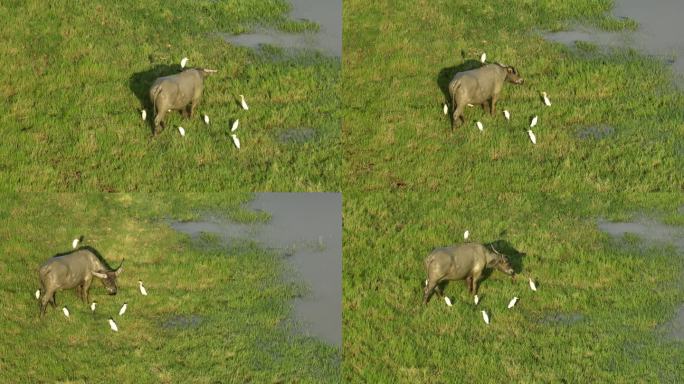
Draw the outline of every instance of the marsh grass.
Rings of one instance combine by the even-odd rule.
[[[352,0],[344,2],[344,69],[343,73],[345,188],[369,191],[401,189],[444,193],[491,191],[547,192],[572,191],[597,192],[626,191],[680,191],[684,185],[681,143],[684,139],[681,111],[684,105],[684,95],[674,87],[672,72],[661,59],[643,55],[631,49],[610,50],[604,54],[586,44],[579,44],[579,50],[546,41],[541,32],[560,30],[581,23],[611,30],[634,29],[634,20],[614,19],[609,13],[611,1],[490,1],[485,4],[475,1],[436,1],[368,2]],[[461,65],[470,61],[478,62],[481,52],[487,52],[489,62],[499,61],[516,67],[526,81],[522,86],[505,85],[494,117],[486,116],[481,107],[466,108],[464,125],[451,133],[449,116],[442,115],[442,104],[448,102],[441,87]],[[575,131],[597,125],[614,127],[614,134],[599,140],[578,138]],[[540,116],[536,129],[537,145],[530,143],[526,130],[533,115]],[[547,108],[541,103],[541,91],[547,91],[553,105]],[[501,112],[506,108],[512,113],[511,122],[507,123]],[[478,119],[484,124],[484,134],[474,127]]]
[[[3,1],[0,12],[3,64],[0,68],[0,122],[4,138],[0,148],[0,181],[4,189],[30,191],[168,191],[170,186],[179,191],[264,190],[314,191],[339,189],[341,158],[339,147],[339,60],[311,52],[295,55],[274,54],[276,59],[224,42],[217,34],[249,32],[256,25],[266,25],[293,32],[317,29],[309,22],[287,20],[288,4],[282,0],[226,2],[206,1],[48,1]],[[147,102],[149,85],[158,76],[179,72],[182,57],[189,57],[188,66],[219,69],[218,73],[206,79],[204,94],[195,118],[188,121],[175,112],[167,118],[167,128],[159,137],[151,138],[152,113]],[[283,145],[278,139],[281,131],[304,125],[317,129],[316,140],[294,145]],[[239,136],[243,146],[239,151],[233,147],[229,134],[231,121],[240,118]],[[238,107],[239,94],[245,94],[251,108],[245,112]],[[148,109],[148,122],[141,121],[140,108]],[[201,119],[205,112],[212,122],[207,127]],[[178,125],[185,127],[186,137],[178,135]]]
[[[313,339],[294,333],[295,323],[290,319],[292,300],[306,291],[300,282],[289,282],[288,268],[280,257],[254,244],[236,249],[218,247],[211,238],[201,240],[213,245],[204,247],[170,228],[164,220],[209,212],[244,223],[264,220],[261,215],[242,207],[251,197],[246,194],[170,194],[73,194],[3,195],[0,205],[0,216],[4,224],[0,230],[0,249],[5,256],[0,261],[3,276],[0,293],[3,309],[0,313],[0,382],[119,382],[123,383],[170,382],[208,383],[213,382],[339,382],[340,350]],[[44,320],[38,317],[38,304],[32,294],[38,286],[37,267],[49,257],[70,248],[72,237],[85,235],[84,244],[96,247],[113,266],[125,257],[125,269],[119,279],[117,296],[107,296],[100,283],[94,281],[90,295],[98,304],[94,314],[70,291],[57,293],[58,310],[49,307]],[[111,315],[118,324],[119,333],[111,332],[106,321]],[[142,280],[149,293],[145,298],[138,293],[137,280]],[[128,310],[122,318],[116,314],[123,302],[128,302]],[[64,305],[70,309],[72,318],[66,319],[59,309]]]

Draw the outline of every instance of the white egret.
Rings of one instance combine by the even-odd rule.
[[[236,134],[231,134],[231,135],[233,142],[237,149],[240,149],[240,141]]]
[[[236,119],[233,123],[231,128],[231,132],[233,132],[237,130],[239,125],[239,119]]]
[[[477,305],[478,305],[479,301],[480,300],[478,295],[474,295],[474,304]]]
[[[188,59],[189,58],[185,57],[181,60],[180,64],[181,66],[181,68],[185,68],[186,65],[188,61]]]
[[[249,108],[247,104],[243,95],[240,95],[241,99],[241,105],[244,110],[248,110]]]
[[[532,119],[530,124],[530,128],[534,127],[537,124],[538,120],[538,116],[535,115]]]
[[[481,63],[485,63],[486,61],[487,56],[486,53],[483,52],[480,58]]]
[[[144,296],[147,296],[148,294],[146,288],[143,286],[143,282],[140,280],[138,281],[140,293]]]
[[[40,299],[40,290],[36,290],[35,295],[36,299]]]
[[[529,279],[529,285],[532,291],[537,291],[537,290],[536,286],[534,282],[530,277]]]
[[[118,332],[118,328],[117,325],[111,317],[108,321],[110,326],[111,330],[115,332]]]
[[[180,135],[184,137],[185,135],[185,131],[183,127],[179,126],[178,128]]]
[[[469,238],[469,230],[466,230],[463,235],[465,241],[466,240]]]
[[[444,299],[447,306],[451,307],[452,306],[451,299],[450,301],[449,297],[445,296]]]
[[[536,137],[532,130],[528,130],[528,135],[533,144],[536,144]]]
[[[205,123],[206,124],[208,125],[210,121],[208,115],[204,114],[203,119]]]
[[[448,105],[445,103],[443,106],[443,111],[444,115],[448,115]]]
[[[481,131],[483,131],[483,124],[479,121],[477,121],[476,124],[477,128]]]
[[[487,311],[482,310],[481,313],[482,311],[482,316],[485,323],[489,325],[490,323],[489,317],[487,313],[485,312]]]
[[[145,121],[147,116],[147,113],[145,109],[142,109],[141,112],[141,116],[143,121]]]
[[[96,308],[96,302],[92,302],[90,306],[91,311],[93,311],[94,312]]]
[[[518,297],[513,297],[510,301],[508,305],[508,309],[512,308],[517,302],[518,301]]]
[[[79,243],[80,243],[81,239],[82,238],[75,238],[72,242],[72,248],[75,249],[77,248]]]
[[[507,121],[510,121],[510,112],[508,110],[504,110],[503,113]]]
[[[466,105],[469,107],[474,107],[474,105],[469,103]]]
[[[62,310],[64,314],[68,319],[70,316],[69,310],[65,307],[64,306]]]
[[[548,97],[546,92],[542,92],[542,96],[543,96],[544,103],[547,107],[552,105]]]
[[[126,312],[127,308],[127,303],[124,303],[122,307],[120,308],[119,312],[119,316],[121,316]]]

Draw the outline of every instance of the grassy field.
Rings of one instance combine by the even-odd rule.
[[[3,64],[0,68],[0,122],[4,132],[0,152],[0,182],[5,190],[40,191],[219,191],[238,188],[253,191],[339,191],[341,169],[339,93],[340,60],[310,52],[295,56],[273,47],[263,54],[225,43],[216,33],[246,33],[255,25],[270,25],[289,32],[316,29],[314,23],[287,19],[288,4],[284,0],[210,1],[64,1],[12,0],[0,3],[0,15]],[[219,69],[217,74],[207,79],[197,118],[186,120],[175,111],[167,121],[168,127],[159,137],[151,138],[151,110],[146,123],[141,120],[140,111],[147,101],[147,91],[154,78],[179,71],[182,57],[189,57],[188,66]],[[239,117],[242,150],[234,148],[229,134],[230,122]],[[313,139],[306,141],[283,140],[283,136],[296,136],[301,129],[314,129]],[[245,112],[238,106],[239,94],[245,94],[251,110]],[[201,120],[205,112],[212,122],[208,127]],[[178,125],[185,127],[186,138],[179,136]]]
[[[519,194],[515,193],[434,195],[408,192],[389,194],[355,192],[344,195],[344,264],[343,268],[344,358],[343,378],[345,382],[374,383],[500,383],[577,383],[600,382],[623,383],[684,382],[684,349],[681,342],[667,340],[660,325],[672,319],[684,299],[684,258],[671,247],[642,241],[635,235],[620,243],[597,229],[596,218],[623,222],[644,214],[671,225],[684,226],[684,197],[680,194]],[[467,229],[473,242],[499,241],[506,248],[519,275],[515,281],[496,271],[480,284],[480,303],[476,308],[462,281],[449,284],[445,291],[455,305],[451,308],[435,296],[426,308],[422,303],[422,283],[426,276],[422,260],[433,248],[463,242],[463,233]],[[539,287],[536,293],[529,289],[526,277],[532,277]],[[514,295],[521,299],[512,310],[505,308]],[[488,327],[483,321],[480,310],[486,310],[492,322]]]
[[[344,220],[343,279],[344,379],[348,382],[455,383],[684,382],[682,344],[667,339],[661,326],[673,318],[684,299],[683,282],[684,260],[673,247],[649,244],[632,235],[619,244],[597,228],[597,219],[628,220],[644,215],[683,227],[682,207],[684,203],[682,95],[672,84],[672,74],[662,61],[631,50],[604,51],[588,43],[571,48],[545,41],[540,33],[583,23],[610,30],[634,29],[636,22],[608,17],[611,1],[437,1],[367,2],[351,0],[344,2],[343,140],[344,150]],[[462,242],[464,230],[470,230],[472,242],[498,242],[506,248],[521,276],[515,282],[495,271],[480,286],[481,303],[475,307],[462,282],[454,282],[445,289],[455,306],[450,308],[436,298],[425,308],[421,303],[425,256],[434,248]],[[497,109],[512,111],[510,124],[500,114],[492,119],[480,107],[466,108],[466,124],[452,133],[450,119],[442,113],[445,86],[456,71],[476,67],[483,51],[491,62],[498,61],[515,66],[526,80],[523,86],[506,85]],[[526,131],[532,115],[538,115],[537,144],[531,144]],[[544,108],[539,93],[547,91],[554,105]],[[534,278],[540,289],[535,293],[529,289],[526,277]],[[521,298],[514,310],[505,309],[513,295]],[[480,310],[488,311],[492,325],[484,324]],[[474,127],[477,119],[484,123],[484,133]]]
[[[545,41],[540,32],[566,29],[579,22],[611,30],[636,28],[635,21],[613,19],[608,13],[612,1],[500,1],[414,1],[372,2],[352,0],[344,2],[343,138],[345,163],[344,178],[349,188],[367,191],[394,189],[448,193],[484,191],[556,192],[569,190],[589,192],[630,191],[679,191],[683,189],[684,96],[672,83],[672,74],[661,59],[643,56],[633,50],[618,50],[605,54],[589,43],[572,48]],[[449,117],[441,113],[446,97],[442,89],[456,71],[471,66],[485,51],[490,62],[498,61],[515,66],[526,80],[523,86],[506,85],[498,105],[498,111],[511,110],[511,122],[507,124],[501,112],[494,118],[485,115],[481,107],[466,108],[466,124],[451,134]],[[584,128],[610,126],[614,131],[603,138],[585,137]],[[526,132],[532,114],[540,117],[535,130],[537,145],[531,143]],[[549,109],[541,102],[541,91],[547,91],[553,104]],[[477,119],[484,123],[483,134],[474,126]]]
[[[283,278],[283,263],[279,257],[252,244],[230,250],[216,246],[210,236],[200,244],[172,230],[165,222],[169,219],[192,220],[207,212],[229,217],[240,222],[252,222],[268,219],[263,215],[244,210],[241,206],[251,196],[234,194],[87,194],[39,194],[30,196],[6,193],[0,200],[0,215],[3,225],[0,229],[0,271],[3,277],[0,292],[0,383],[28,382],[215,383],[274,382],[322,383],[339,382],[340,351],[314,339],[296,335],[290,328],[294,325],[289,318],[293,298],[303,293],[306,288]],[[57,295],[58,309],[49,308],[44,320],[38,317],[38,304],[33,295],[38,286],[37,267],[50,256],[70,249],[72,238],[85,234],[84,244],[97,248],[113,266],[126,259],[119,281],[119,294],[108,297],[99,281],[92,284],[91,299],[99,303],[94,315],[72,292],[63,292]],[[119,333],[111,332],[106,321],[112,315],[119,325]],[[143,280],[150,296],[140,296],[137,286],[138,279]],[[123,302],[128,302],[128,310],[122,318],[116,314]],[[60,309],[64,305],[70,309],[71,317],[66,320]]]

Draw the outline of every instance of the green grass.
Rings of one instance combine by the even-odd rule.
[[[453,194],[448,196],[409,192],[389,194],[355,192],[345,195],[343,269],[344,357],[343,377],[345,382],[382,383],[488,383],[507,382],[520,383],[601,382],[622,383],[683,382],[684,350],[682,343],[666,340],[660,326],[673,318],[684,297],[681,287],[684,258],[671,247],[647,243],[631,237],[616,247],[616,241],[597,229],[596,219],[627,220],[647,215],[663,220],[684,205],[682,194],[574,194]],[[475,308],[463,282],[451,282],[445,291],[455,305],[449,309],[436,295],[426,307],[422,305],[422,283],[426,277],[423,260],[433,248],[463,242],[462,233],[468,228],[473,242],[504,240],[526,256],[511,258],[520,273],[515,281],[496,271],[480,284],[481,303]],[[567,325],[550,321],[555,316],[571,317],[579,313],[581,320]],[[539,290],[535,293],[529,289],[526,276],[534,277]],[[505,309],[513,295],[521,298],[513,310]],[[483,309],[489,313],[492,323],[487,327],[480,316]]]
[[[684,126],[682,122],[684,95],[674,88],[671,70],[656,58],[650,58],[628,49],[603,54],[586,52],[586,44],[580,51],[544,40],[541,31],[569,28],[579,22],[611,30],[635,29],[635,21],[613,19],[609,14],[611,1],[489,1],[415,1],[373,2],[350,0],[344,2],[344,63],[342,96],[345,104],[343,135],[346,188],[372,191],[394,189],[447,193],[487,191],[554,192],[571,190],[589,192],[632,191],[636,192],[679,191],[683,188]],[[487,52],[489,62],[498,61],[515,66],[526,80],[523,86],[505,85],[495,118],[486,116],[480,107],[466,108],[466,123],[452,134],[449,117],[442,114],[442,105],[446,100],[437,80],[441,71],[451,72],[464,62],[461,51],[467,60],[479,60],[481,52]],[[614,127],[614,133],[603,139],[580,139],[578,129],[602,124]],[[540,122],[535,129],[537,145],[531,143],[526,132],[530,117],[537,114]],[[553,104],[550,108],[543,107],[540,94],[547,91]],[[507,124],[501,113],[505,109],[511,110],[512,120]],[[483,134],[475,127],[475,120],[481,120],[485,128]]]
[[[264,221],[267,217],[246,210],[240,205],[252,198],[246,194],[42,194],[29,196],[16,194],[2,196],[0,200],[0,252],[5,256],[0,261],[3,278],[0,291],[0,383],[29,382],[213,383],[276,382],[326,383],[339,382],[340,350],[292,331],[293,324],[289,317],[293,298],[302,294],[306,288],[287,280],[281,258],[252,244],[229,250],[215,246],[215,239],[205,239],[199,244],[165,225],[167,219],[190,220],[207,212],[224,215],[240,222]],[[67,320],[58,309],[49,308],[44,320],[38,317],[38,304],[32,294],[38,286],[37,267],[50,256],[70,249],[72,238],[85,234],[85,245],[95,246],[114,267],[125,256],[125,268],[119,279],[119,294],[108,297],[100,283],[94,282],[90,294],[99,304],[94,314],[69,291],[58,293],[57,304],[70,308],[71,318]],[[112,333],[106,323],[111,315],[117,321],[120,333]],[[137,286],[138,279],[143,280],[150,296],[140,296]],[[123,302],[128,302],[130,308],[122,318],[116,315]],[[194,326],[185,326],[194,318],[201,321]]]
[[[0,179],[3,189],[29,191],[183,191],[220,191],[230,189],[258,191],[339,191],[341,170],[339,94],[340,60],[311,52],[293,55],[272,48],[267,55],[226,43],[216,34],[249,32],[256,25],[268,25],[287,31],[317,30],[317,24],[287,19],[288,4],[283,0],[211,1],[76,1],[3,1],[0,12],[3,64],[0,68],[0,122],[4,133],[0,151]],[[218,73],[206,79],[204,93],[196,118],[188,121],[175,112],[167,119],[167,129],[158,137],[152,139],[150,125],[140,118],[141,100],[146,102],[148,86],[156,76],[177,72],[182,57],[189,57],[189,66],[219,69]],[[315,139],[302,143],[283,142],[280,138],[288,129],[315,128]],[[239,117],[242,150],[234,149],[229,133],[229,122]],[[240,94],[245,94],[251,109],[244,112],[237,103]],[[206,112],[212,124],[206,127],[200,117]],[[188,132],[184,139],[177,132],[179,124]]]

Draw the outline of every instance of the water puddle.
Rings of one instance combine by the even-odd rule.
[[[610,126],[606,125],[596,125],[598,126],[593,126],[581,128],[577,130],[577,137],[584,140],[588,139],[599,140],[606,138],[614,133],[614,128]]]
[[[684,228],[664,224],[652,219],[643,217],[631,222],[611,222],[599,219],[598,224],[599,229],[609,234],[615,238],[624,240],[626,235],[636,235],[647,243],[653,243],[656,245],[673,245],[680,253],[684,254]]]
[[[342,280],[342,248],[341,195],[337,193],[258,193],[248,207],[254,210],[268,212],[271,216],[271,221],[263,224],[240,224],[225,220],[210,217],[194,222],[174,222],[170,225],[178,231],[188,234],[195,239],[208,235],[215,236],[226,246],[232,246],[248,239],[257,243],[264,247],[282,253],[297,272],[297,279],[303,281],[309,289],[309,294],[294,300],[294,320],[306,326],[300,331],[341,347],[342,337]]]
[[[219,34],[223,39],[231,43],[257,49],[267,45],[299,50],[304,49],[313,49],[330,56],[341,57],[342,45],[342,0],[289,0],[292,7],[289,15],[291,19],[311,21],[319,25],[319,30],[315,32],[291,33],[280,31],[272,28],[258,27],[251,33],[237,35],[225,34]]]
[[[674,246],[680,256],[684,256],[684,228],[680,227],[667,225],[652,219],[643,217],[631,222],[610,222],[602,220],[597,221],[599,229],[609,234],[614,238],[621,240],[626,240],[625,236],[635,235],[642,240],[644,246],[649,244],[660,245],[670,245]],[[667,339],[684,341],[684,303],[679,308],[674,318],[669,322],[661,326],[665,333]],[[684,281],[684,275],[681,280]]]
[[[187,316],[174,316],[169,318],[163,322],[162,327],[166,329],[187,329],[196,328],[200,326],[203,321],[203,317],[196,315],[191,315]]]
[[[639,0],[615,0],[614,7],[612,14],[618,18],[628,18],[639,22],[639,30],[632,32],[607,32],[585,27],[579,27],[575,30],[544,34],[548,39],[572,46],[578,41],[590,42],[602,47],[634,48],[654,56],[663,58],[667,63],[672,64],[676,73],[680,75],[677,82],[681,87],[684,83],[681,78],[684,73],[684,38],[684,25],[681,21],[681,17],[684,13],[684,2],[680,0],[657,0],[646,2]]]
[[[312,128],[297,128],[293,129],[289,129],[282,132],[278,136],[278,140],[282,143],[295,143],[300,144],[314,139],[316,135],[316,131]]]
[[[576,312],[569,313],[553,313],[546,316],[539,321],[543,324],[564,325],[573,325],[585,319],[585,317],[582,313]]]

